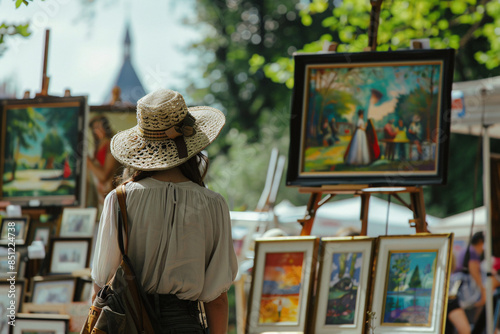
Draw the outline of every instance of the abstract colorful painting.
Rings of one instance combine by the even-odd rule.
[[[360,273],[362,260],[362,253],[359,252],[351,253],[339,253],[333,254],[331,277],[327,308],[328,308],[325,320],[325,324],[333,324],[337,325],[346,324],[354,324],[355,320],[355,314],[360,277]]]
[[[298,128],[301,134],[299,143],[292,139],[292,144],[299,154],[297,164],[299,176],[308,177],[319,177],[334,176],[338,178],[345,178],[362,176],[380,178],[391,172],[396,172],[402,176],[435,176],[439,173],[441,150],[445,150],[443,134],[449,131],[449,122],[442,116],[451,99],[451,93],[448,69],[449,53],[436,53],[434,58],[429,56],[432,52],[425,58],[411,58],[412,53],[406,53],[398,60],[387,60],[380,56],[356,54],[347,60],[341,55],[296,55],[296,77],[294,94],[301,96],[294,101],[292,123],[300,121]],[[392,183],[403,182],[394,179]]]
[[[406,323],[428,325],[430,321],[430,317],[432,296],[435,279],[435,272],[437,256],[437,251],[417,251],[413,252],[390,252],[388,267],[388,278],[386,284],[386,294],[383,312],[383,322],[388,324],[393,323],[401,324]]]
[[[65,99],[55,102],[24,102],[20,100],[15,103],[3,105],[2,114],[2,162],[2,197],[7,200],[17,201],[33,199],[39,199],[42,205],[46,203],[50,205],[59,204],[70,205],[77,204],[81,196],[81,178],[83,147],[83,127],[85,107],[85,98],[74,98],[69,101]],[[49,197],[54,199],[49,203]]]
[[[299,237],[276,237],[256,238],[255,243],[255,253],[248,307],[245,333],[252,334],[267,332],[288,332],[301,333],[305,331],[308,325],[309,309],[315,274],[317,251],[319,239],[311,236],[303,236]]]
[[[261,299],[261,303],[259,323],[298,323],[298,310],[301,286],[304,256],[304,252],[298,252],[294,253],[267,253],[264,272],[264,278]]]

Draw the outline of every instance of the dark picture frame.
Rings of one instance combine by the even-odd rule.
[[[408,186],[446,183],[447,160],[450,128],[451,93],[453,77],[454,49],[436,50],[408,50],[387,52],[294,54],[295,67],[293,97],[292,101],[289,156],[286,182],[292,186],[315,186],[345,184],[364,184],[374,186]]]
[[[52,275],[69,274],[89,267],[92,242],[92,238],[63,238],[59,237],[57,238],[50,238],[48,252],[47,256],[49,260],[48,263],[48,274]]]
[[[27,242],[28,233],[30,229],[30,217],[26,215],[19,217],[2,217],[0,227],[0,245],[25,245]],[[15,228],[15,232],[10,229]],[[15,235],[15,239],[10,238]]]
[[[2,191],[0,195],[1,200],[26,207],[77,206],[81,205],[85,190],[84,176],[85,172],[85,134],[84,130],[88,109],[86,96],[79,97],[39,97],[34,99],[12,100],[0,100],[0,119],[2,132],[0,159],[1,183]]]

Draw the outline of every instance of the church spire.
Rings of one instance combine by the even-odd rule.
[[[130,29],[130,25],[128,21],[127,21],[126,25],[126,29],[124,43],[124,59],[130,59],[131,45]]]

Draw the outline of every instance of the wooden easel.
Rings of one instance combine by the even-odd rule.
[[[361,210],[360,214],[361,226],[361,235],[367,235],[369,201],[371,194],[375,193],[382,194],[389,194],[393,196],[405,206],[412,210],[414,219],[410,220],[410,227],[414,227],[417,233],[424,232],[428,232],[427,228],[423,191],[422,187],[380,188],[371,188],[367,185],[337,185],[333,186],[313,187],[303,187],[298,190],[302,193],[311,193],[307,206],[307,211],[304,218],[297,221],[302,225],[301,235],[304,236],[310,235],[317,209],[336,195],[341,194],[346,194],[359,195],[361,198]],[[370,17],[370,22],[368,34],[369,40],[367,50],[376,51],[379,20],[381,7],[383,0],[370,0],[372,7]],[[399,195],[403,193],[409,193],[410,197],[410,204],[406,203]],[[335,52],[336,44],[327,49]]]
[[[412,210],[414,219],[410,220],[410,227],[414,227],[417,233],[424,232],[428,232],[425,217],[426,215],[423,195],[423,191],[421,187],[379,188],[370,188],[366,185],[338,185],[340,186],[307,187],[300,188],[298,192],[305,193],[311,193],[307,206],[306,216],[298,221],[302,226],[301,236],[305,236],[310,235],[312,229],[315,216],[317,209],[334,197],[339,194],[349,194],[361,197],[361,210],[360,214],[361,226],[361,235],[367,235],[369,201],[371,194],[377,193],[380,194],[389,194],[393,196],[405,206]],[[400,194],[409,192],[410,198],[410,204],[406,203]]]
[[[36,97],[48,96],[48,88],[50,79],[47,75],[48,55],[49,40],[50,34],[50,30],[47,29],[45,32],[45,42],[44,49],[43,66],[42,79],[42,83],[41,92],[36,94]]]

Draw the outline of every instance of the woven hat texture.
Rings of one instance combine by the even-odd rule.
[[[222,112],[212,107],[202,106],[188,108],[181,93],[166,89],[159,89],[141,98],[137,104],[137,125],[132,128],[118,133],[112,138],[110,146],[111,152],[115,159],[124,165],[132,167],[139,170],[150,171],[170,169],[183,163],[201,151],[216,139],[225,122],[225,117]],[[180,158],[178,142],[182,137],[187,151],[187,156]],[[172,133],[181,138],[172,139],[167,135]],[[183,128],[184,132],[180,134],[174,130]],[[183,124],[190,124],[184,127]]]

